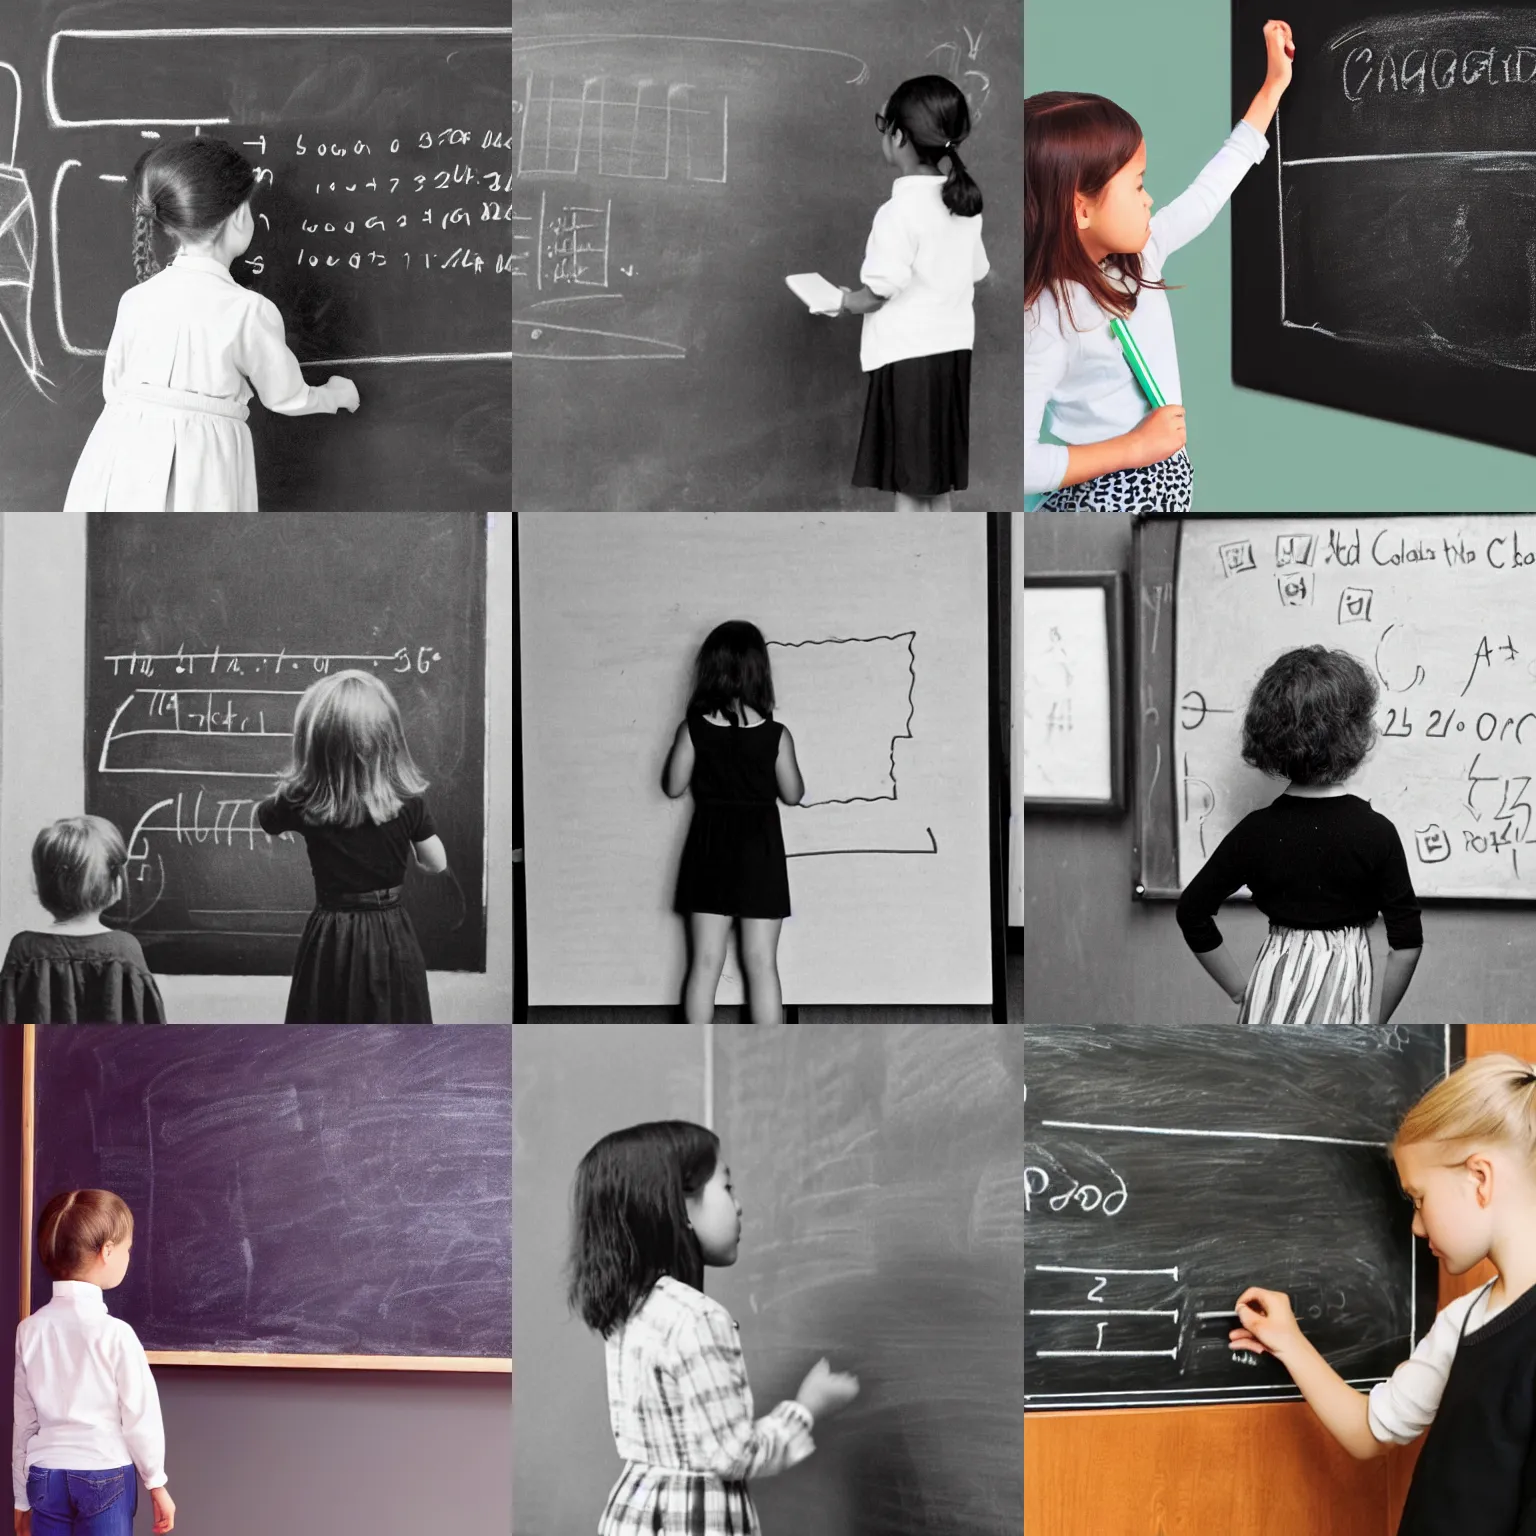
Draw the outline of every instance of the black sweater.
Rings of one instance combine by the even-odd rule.
[[[1328,929],[1370,925],[1381,911],[1389,945],[1396,950],[1422,946],[1420,911],[1396,827],[1356,795],[1306,797],[1283,793],[1268,806],[1252,812],[1236,825],[1189,884],[1178,903],[1177,919],[1192,950],[1200,954],[1217,948],[1223,940],[1213,916],[1223,901],[1246,883],[1259,909],[1276,925],[1306,929]]]

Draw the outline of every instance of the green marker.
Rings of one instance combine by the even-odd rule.
[[[1110,323],[1111,331],[1118,341],[1126,359],[1143,392],[1154,409],[1163,407],[1167,403],[1151,374],[1139,347],[1126,326],[1119,317],[1112,317]]]

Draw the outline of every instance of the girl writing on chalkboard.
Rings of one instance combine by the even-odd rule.
[[[16,1327],[12,1469],[15,1536],[132,1536],[140,1480],[152,1496],[155,1533],[172,1532],[176,1513],[164,1470],[165,1439],[156,1385],[143,1348],[130,1324],[109,1315],[102,1292],[120,1285],[128,1268],[133,1242],[133,1214],[118,1194],[86,1188],[57,1193],[45,1205],[37,1226],[37,1257],[53,1280],[52,1299]]]
[[[975,334],[973,288],[990,270],[981,239],[983,195],[963,163],[958,149],[972,131],[966,96],[945,76],[925,75],[902,81],[876,118],[884,161],[896,170],[890,199],[876,211],[856,291],[844,287],[841,314],[863,315],[859,361],[869,383],[852,484],[894,493],[896,511],[950,510],[950,491],[968,487],[971,360]]]
[[[1191,505],[1193,474],[1185,445],[1185,415],[1164,267],[1167,257],[1208,228],[1245,174],[1267,153],[1267,129],[1292,75],[1293,35],[1285,21],[1269,21],[1263,29],[1269,64],[1264,84],[1222,147],[1189,188],[1153,217],[1151,195],[1142,187],[1148,152],[1140,127],[1129,113],[1105,97],[1074,91],[1044,92],[1024,100],[1024,493],[1048,493],[1036,510],[1187,512]],[[1040,441],[1048,415],[1050,430],[1065,446]],[[1112,332],[1112,321],[1125,328],[1129,348]]]
[[[1231,1349],[1276,1356],[1333,1437],[1356,1459],[1374,1458],[1429,1431],[1417,1457],[1397,1536],[1438,1536],[1457,1531],[1525,1536],[1536,1527],[1536,1493],[1529,1460],[1536,1437],[1536,1151],[1536,1068],[1512,1055],[1494,1054],[1473,1059],[1429,1091],[1405,1116],[1390,1149],[1400,1184],[1414,1206],[1413,1228],[1451,1276],[1462,1276],[1486,1259],[1497,1272],[1492,1280],[1449,1302],[1395,1374],[1363,1393],[1350,1386],[1301,1332],[1286,1293],[1252,1286],[1238,1297]]]
[[[1243,722],[1242,759],[1263,772],[1290,781],[1273,803],[1249,814],[1232,829],[1184,890],[1176,915],[1189,947],[1212,976],[1241,1008],[1239,1022],[1335,1025],[1370,1022],[1373,965],[1366,930],[1380,911],[1390,947],[1376,1020],[1383,1024],[1392,1016],[1411,980],[1423,946],[1420,913],[1397,828],[1344,786],[1375,743],[1376,683],[1360,662],[1346,652],[1315,646],[1287,651],[1267,668],[1250,696]],[[1271,929],[1248,978],[1224,945],[1214,917],[1220,903],[1246,884]]]
[[[357,410],[359,394],[350,380],[334,375],[322,386],[308,386],[286,341],[282,315],[271,301],[236,282],[229,268],[253,242],[255,171],[235,146],[216,137],[201,136],[156,146],[138,159],[131,180],[134,220],[133,257],[138,285],[121,296],[104,366],[104,409],[84,446],[69,487],[65,511],[143,510],[255,511],[259,503],[248,404],[254,390],[269,411],[290,416]],[[169,267],[161,270],[153,249],[156,230],[165,233],[178,249]]]
[[[568,1297],[571,1308],[605,1341],[611,1428],[624,1465],[600,1519],[598,1536],[744,1536],[761,1531],[747,1480],[779,1473],[812,1455],[814,1423],[848,1405],[858,1393],[857,1377],[832,1371],[825,1358],[812,1367],[795,1397],[756,1419],[736,1324],[726,1309],[703,1294],[703,1269],[737,1263],[743,1216],[715,1133],[691,1122],[665,1121],[634,1125],[604,1137],[581,1159],[575,1179]]]
[[[0,973],[0,1023],[165,1023],[164,1006],[139,942],[131,933],[106,927],[101,913],[120,902],[126,893],[127,852],[119,828],[104,818],[87,815],[59,820],[39,832],[33,844],[32,863],[38,901],[55,919],[45,931],[24,930],[12,937]]]
[[[783,919],[790,915],[786,854],[776,801],[798,805],[805,791],[789,729],[773,719],[774,697],[770,663],[762,633],[748,621],[728,621],[708,634],[695,660],[692,694],[665,764],[662,787],[672,799],[691,789],[695,807],[681,861],[674,906],[688,923],[691,954],[683,999],[688,1022],[709,1022],[732,928],[739,926],[741,960],[753,1021],[778,1022],[783,1014],[776,955]]]
[[[429,784],[411,757],[397,704],[388,688],[370,673],[349,669],[326,676],[304,692],[296,710],[291,766],[274,793],[255,808],[260,827],[272,837],[293,831],[305,840],[317,901],[301,935],[284,1021],[288,1023],[432,1023],[425,963],[413,926],[400,902],[408,859],[427,874],[447,871],[446,854],[422,795]]]

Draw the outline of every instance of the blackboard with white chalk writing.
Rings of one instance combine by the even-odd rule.
[[[1326,1031],[1107,1025],[1025,1030],[1024,1175],[1025,1241],[1024,1370],[1025,1410],[1269,1401],[1300,1397],[1287,1372],[1273,1359],[1229,1350],[1236,1298],[1251,1284],[1288,1293],[1303,1331],[1346,1380],[1361,1388],[1392,1373],[1434,1320],[1437,1269],[1425,1245],[1411,1237],[1412,1214],[1385,1148],[1404,1112],[1464,1055],[1464,1038],[1454,1029],[1346,1028]]]
[[[98,514],[89,519],[87,546],[86,810],[116,822],[128,845],[127,897],[104,920],[137,936],[153,971],[279,975],[289,971],[315,891],[303,843],[294,833],[271,839],[255,822],[255,809],[290,763],[294,713],[305,688],[325,674],[351,667],[380,678],[397,701],[408,748],[429,783],[425,798],[447,852],[449,871],[438,876],[407,867],[404,901],[431,970],[485,969],[484,804],[486,526],[477,513],[451,513],[228,516],[219,514]]]
[[[183,1027],[166,1030],[37,1028],[32,1217],[56,1191],[108,1187],[126,1200],[136,1219],[131,1267],[108,1303],[152,1352],[509,1358],[511,1354],[511,1064],[508,1031],[491,1026],[429,1032],[391,1026]],[[30,1273],[32,1308],[48,1301],[50,1281],[33,1254]]]
[[[1298,40],[1292,81],[1271,128],[1269,154],[1233,198],[1233,377],[1235,383],[1536,453],[1536,8],[1450,9],[1425,3],[1382,8],[1354,0],[1338,5],[1306,2],[1286,13]],[[1270,12],[1254,0],[1236,0],[1233,12],[1233,100],[1240,115],[1263,76],[1262,53],[1252,46]]]
[[[0,52],[0,506],[31,510],[57,508],[102,401],[102,367],[121,294],[136,284],[128,177],[144,149],[199,133],[232,141],[256,168],[253,243],[231,266],[232,278],[275,302],[309,384],[339,373],[358,385],[358,412],[283,418],[252,399],[250,414],[261,506],[274,509],[498,508],[510,504],[513,215],[510,199],[517,137],[508,6],[488,0],[436,0],[428,12],[399,0],[364,6],[333,0],[317,6],[269,0],[217,16],[151,1],[107,18],[56,5],[30,6],[10,20]]]

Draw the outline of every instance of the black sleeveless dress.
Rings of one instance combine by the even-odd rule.
[[[674,906],[677,912],[707,912],[739,917],[782,918],[791,915],[786,857],[778,811],[775,765],[783,726],[771,720],[754,727],[716,726],[699,715],[689,715],[687,723],[696,758],[689,788],[695,805],[681,863]]]

